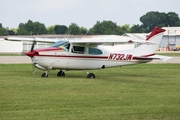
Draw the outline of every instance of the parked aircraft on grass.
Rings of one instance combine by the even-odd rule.
[[[98,69],[102,69],[111,67],[129,65],[142,63],[146,63],[152,61],[153,59],[157,59],[168,60],[170,57],[155,55],[158,45],[160,42],[163,34],[165,30],[160,28],[156,27],[147,38],[146,40],[139,40],[128,37],[121,36],[119,37],[110,37],[88,38],[83,38],[80,40],[72,39],[74,40],[60,40],[55,43],[55,39],[30,38],[17,38],[13,37],[5,38],[5,40],[12,41],[32,41],[32,46],[30,51],[26,53],[32,60],[34,66],[39,69],[45,71],[40,77],[47,77],[50,70],[58,69],[59,71],[56,76],[65,76],[65,72],[62,70],[83,70],[87,72],[87,78],[95,78],[95,73],[88,73],[87,70]],[[139,46],[133,49],[123,50],[114,50],[114,44],[138,44]],[[54,43],[50,48],[33,49],[37,42],[43,42]]]

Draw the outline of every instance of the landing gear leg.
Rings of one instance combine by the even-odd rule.
[[[61,69],[57,74],[58,77],[65,76],[65,74]]]
[[[90,73],[85,70],[83,71],[86,71],[87,75],[87,78],[95,78],[95,74],[94,73]]]

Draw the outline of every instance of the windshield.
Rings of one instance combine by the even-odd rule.
[[[60,40],[62,41],[59,41],[52,45],[51,47],[55,47],[66,46],[70,43],[69,42],[64,40]]]
[[[67,41],[64,40],[62,41],[63,40],[59,41],[52,45],[51,47],[58,47],[62,48],[66,51],[70,50],[69,49],[70,43]]]

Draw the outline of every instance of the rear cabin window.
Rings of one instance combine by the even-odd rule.
[[[72,52],[75,53],[84,54],[85,50],[85,47],[77,46],[73,46]]]
[[[94,48],[89,48],[89,54],[98,55],[103,54],[103,53],[100,49]]]

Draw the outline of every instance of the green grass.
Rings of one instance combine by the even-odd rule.
[[[18,54],[14,53],[11,53],[7,54],[3,53],[5,54],[0,53],[0,56],[25,56],[25,53],[18,53],[20,54],[16,53]]]
[[[171,56],[175,56],[179,57],[180,56],[180,52],[174,51],[170,52],[166,53],[167,52],[161,53],[155,53],[158,55]]]
[[[32,74],[32,66],[29,64],[0,64],[0,120],[26,120],[24,119],[32,120],[38,119],[42,120],[63,119],[69,120],[70,119],[77,120],[81,119],[90,120],[107,120],[111,119],[124,120],[135,120],[139,119],[148,120],[156,119],[171,120],[180,120],[180,64],[143,64],[131,66],[127,66],[100,70],[88,71],[95,73],[97,79],[87,79],[85,71],[66,71],[66,77],[60,78],[56,76],[57,71],[51,71],[48,78],[41,78],[42,71],[37,70],[36,74]]]

